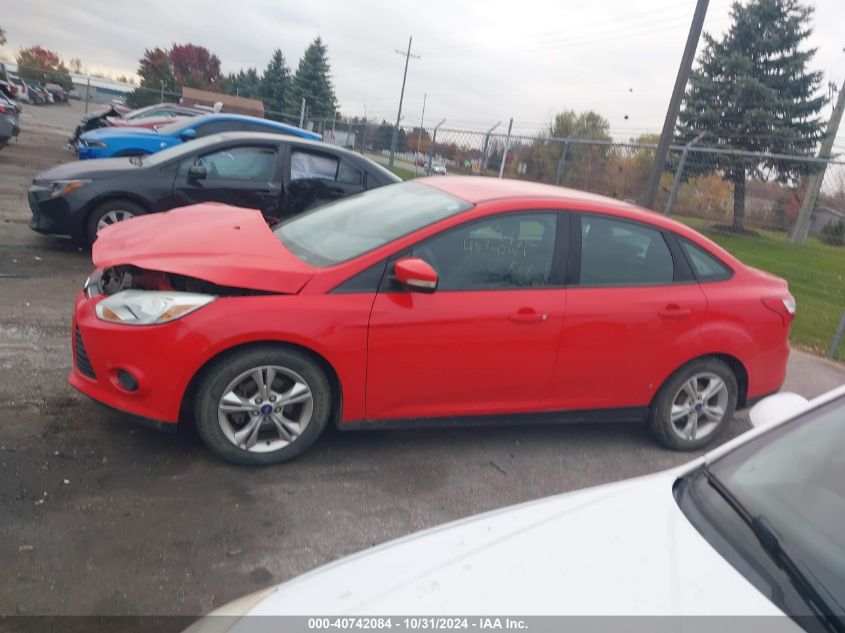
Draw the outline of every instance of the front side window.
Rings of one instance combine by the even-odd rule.
[[[419,244],[412,249],[412,255],[425,260],[434,267],[439,277],[438,290],[485,290],[548,287],[550,283],[555,244],[557,214],[552,213],[502,215],[458,227]]]
[[[268,182],[275,179],[277,152],[271,147],[233,147],[197,157],[193,163],[205,167],[207,175],[205,181],[226,180],[236,180],[254,182]],[[186,164],[185,171],[190,165],[190,159]]]
[[[304,261],[316,266],[328,266],[348,260],[436,222],[472,208],[472,204],[432,187],[411,181],[379,188],[330,203],[282,223],[273,232],[288,250]]]
[[[610,217],[585,214],[581,216],[581,251],[580,286],[624,286],[672,284],[674,275],[674,263],[669,249],[660,231],[641,224]]]

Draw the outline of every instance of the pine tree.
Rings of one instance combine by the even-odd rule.
[[[808,71],[807,66],[817,50],[801,48],[811,31],[812,8],[804,5],[798,0],[751,0],[745,5],[735,2],[731,10],[732,26],[720,41],[705,33],[706,45],[692,74],[677,132],[677,142],[682,145],[703,132],[703,144],[756,152],[810,155],[823,134],[823,124],[818,115],[826,100],[818,91],[822,77],[821,73]],[[688,176],[709,171],[720,171],[734,186],[733,227],[738,231],[744,231],[746,181],[748,176],[759,176],[764,168],[771,171],[780,182],[791,182],[808,171],[808,164],[784,160],[758,160],[713,154],[704,165],[694,165],[685,171]]]
[[[249,68],[245,71],[242,69],[235,73],[228,75],[228,92],[229,94],[247,98],[259,99],[261,96],[261,81],[255,68]]]
[[[306,49],[299,63],[293,79],[287,103],[287,111],[299,113],[302,98],[305,98],[309,117],[331,119],[337,110],[337,102],[330,76],[331,71],[326,47],[321,38],[317,37]]]
[[[285,112],[286,108],[286,98],[291,89],[291,82],[290,71],[286,64],[286,60],[281,50],[277,48],[274,53],[263,74],[260,87],[261,95],[268,113],[280,113],[293,114],[289,111]]]

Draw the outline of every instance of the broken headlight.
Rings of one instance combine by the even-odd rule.
[[[98,318],[108,322],[132,325],[148,325],[165,323],[182,317],[208,304],[217,298],[212,295],[170,291],[125,290],[108,297],[97,304],[95,309]]]

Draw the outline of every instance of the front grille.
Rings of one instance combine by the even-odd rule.
[[[77,369],[84,375],[95,380],[96,375],[91,365],[90,360],[87,354],[79,328],[77,327],[75,331],[75,353]]]

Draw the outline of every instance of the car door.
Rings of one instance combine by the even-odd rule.
[[[573,217],[568,274],[567,317],[561,340],[561,349],[551,385],[551,405],[557,409],[589,409],[645,406],[667,376],[689,358],[707,311],[707,301],[670,233],[650,225],[607,215],[583,213]]]
[[[558,221],[557,212],[504,213],[465,223],[422,242],[389,262],[383,285],[375,298],[369,325],[366,399],[366,414],[369,419],[388,419],[503,414],[546,410],[549,385],[566,308],[566,296],[558,266],[566,243],[567,223]],[[439,274],[438,288],[432,292],[410,291],[391,278],[394,261],[404,256],[418,257],[430,263]]]
[[[282,188],[280,152],[278,144],[244,143],[211,150],[189,156],[180,162],[174,184],[173,196],[175,207],[204,202],[219,202],[247,208],[257,209],[269,217],[279,217],[281,210]]]
[[[286,212],[291,216],[334,200],[364,191],[365,181],[364,172],[343,157],[328,150],[320,150],[291,143],[289,166],[286,190]]]

